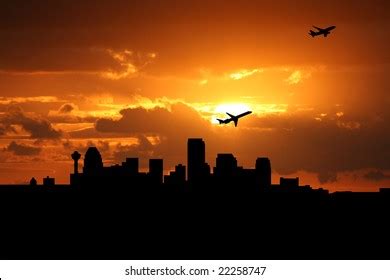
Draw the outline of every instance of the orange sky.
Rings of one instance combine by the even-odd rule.
[[[83,153],[89,145],[98,145],[106,164],[118,163],[126,157],[139,156],[144,169],[150,157],[163,157],[166,171],[172,169],[176,163],[186,163],[186,138],[201,137],[206,141],[207,160],[214,167],[217,152],[232,152],[243,167],[253,167],[257,156],[271,157],[274,184],[280,176],[301,176],[301,183],[336,190],[375,190],[383,186],[390,186],[390,168],[389,91],[390,57],[387,48],[390,42],[388,9],[390,4],[386,1],[274,1],[174,1],[64,1],[29,1],[18,0],[0,2],[0,32],[2,40],[0,47],[0,183],[25,183],[32,177],[54,176],[59,183],[68,183],[72,163],[69,155],[76,149]],[[216,125],[215,118],[225,118],[225,111],[238,113],[248,109],[254,112],[240,121],[238,127]],[[338,26],[328,38],[311,38],[307,33],[311,26]]]

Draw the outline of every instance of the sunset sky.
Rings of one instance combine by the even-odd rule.
[[[390,1],[320,1],[192,0],[74,1],[70,0],[42,1],[3,0],[0,6],[0,184],[25,183],[34,175],[40,183],[44,175],[54,176],[57,183],[69,183],[69,174],[72,168],[71,154],[75,149],[84,154],[88,146],[98,146],[106,165],[119,163],[127,157],[141,157],[141,168],[147,168],[148,159],[163,157],[166,173],[179,163],[186,164],[186,145],[188,137],[200,137],[205,140],[207,161],[214,167],[217,152],[233,153],[242,167],[253,168],[257,156],[268,156],[271,160],[274,184],[281,177],[301,177],[301,183],[332,190],[377,191],[379,187],[390,187],[390,51]],[[254,113],[241,119],[237,128],[232,124],[221,126],[216,123],[216,118],[226,118],[225,112],[240,113],[250,109]],[[327,38],[308,36],[312,25],[324,27],[332,25],[338,26]]]

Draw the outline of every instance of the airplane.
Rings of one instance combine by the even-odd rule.
[[[245,112],[236,116],[233,115],[227,112],[226,113],[230,118],[222,120],[223,119],[217,119],[219,122],[219,124],[227,124],[233,121],[235,125],[235,127],[237,127],[238,121],[239,118],[243,117],[252,113],[252,111],[249,111]]]
[[[318,28],[320,27],[313,26],[314,28],[318,30],[319,31],[316,31],[310,30],[309,35],[311,35],[313,37],[317,36],[322,35],[325,37],[330,34],[330,31],[336,28],[336,26],[332,26],[322,29],[324,28]]]

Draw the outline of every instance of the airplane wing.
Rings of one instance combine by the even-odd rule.
[[[323,31],[324,29],[314,26],[313,27],[319,31]]]
[[[227,111],[226,114],[230,116],[232,118],[236,117],[235,116],[231,114],[230,115]]]
[[[235,117],[239,118],[247,115],[253,113],[250,111],[246,111],[248,112],[245,112]]]

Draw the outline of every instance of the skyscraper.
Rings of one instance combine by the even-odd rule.
[[[188,177],[188,183],[195,183],[201,181],[205,176],[206,169],[205,154],[205,142],[200,138],[189,138],[187,144],[187,155]]]
[[[185,182],[186,170],[185,166],[181,164],[179,164],[175,166],[175,174],[176,178],[179,183],[183,183]]]
[[[262,188],[267,188],[271,186],[271,164],[269,158],[263,157],[261,158],[257,158],[256,163],[256,183]]]
[[[216,160],[216,166],[214,169],[214,174],[219,177],[231,177],[237,174],[237,161],[233,154],[218,154]]]
[[[186,178],[186,168],[184,165],[180,164],[179,164],[175,166],[175,170],[170,172],[170,174],[165,176],[164,177],[164,184],[171,185],[179,185],[184,186]]]
[[[137,175],[139,172],[139,159],[137,158],[126,158],[126,161],[122,163],[122,165],[125,169],[128,174],[131,175]]]
[[[150,159],[149,162],[149,175],[153,183],[158,184],[162,184],[163,182],[163,159]]]

